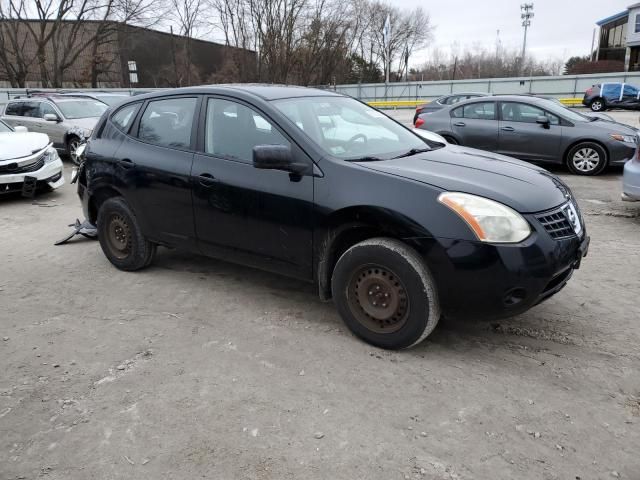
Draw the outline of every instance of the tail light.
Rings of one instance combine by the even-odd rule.
[[[585,93],[587,95],[591,95],[593,92],[593,87],[591,87],[587,89]]]
[[[423,118],[418,118],[416,121],[414,126],[417,128],[421,127],[425,122]]]

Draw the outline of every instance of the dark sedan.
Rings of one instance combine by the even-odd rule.
[[[619,123],[588,117],[564,107],[551,100],[529,96],[504,95],[481,99],[469,100],[428,115],[420,115],[423,122],[420,127],[442,135],[449,142],[512,156],[526,161],[565,164],[572,173],[582,175],[597,175],[610,165],[622,165],[638,153],[638,135],[636,129]]]
[[[103,254],[119,269],[133,271],[152,264],[157,246],[180,248],[289,275],[316,284],[323,300],[332,297],[342,318],[353,333],[371,344],[386,348],[405,348],[421,342],[435,327],[441,316],[499,317],[519,314],[562,290],[586,253],[589,241],[579,209],[568,187],[551,173],[520,161],[439,142],[429,142],[380,112],[352,98],[320,90],[291,87],[237,85],[180,89],[135,97],[105,114],[88,144],[78,178],[78,191],[86,218],[96,225]]]
[[[421,113],[432,113],[445,107],[450,106],[465,100],[490,95],[489,93],[475,93],[458,93],[446,95],[437,98],[428,103],[423,104],[416,107],[416,110],[414,115],[413,124],[417,127],[416,123]]]

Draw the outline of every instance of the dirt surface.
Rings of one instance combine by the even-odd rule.
[[[620,203],[620,170],[595,178],[576,178],[559,169],[580,200],[592,241],[589,255],[562,293],[525,314],[497,323],[443,321],[426,343],[407,352],[387,352],[370,347],[349,335],[331,304],[321,303],[311,285],[218,261],[162,250],[152,268],[138,273],[119,272],[108,263],[96,241],[82,240],[57,248],[53,244],[81,212],[73,186],[29,200],[18,198],[0,199],[0,359],[0,479],[8,479],[392,479],[640,479],[640,254],[640,205]]]

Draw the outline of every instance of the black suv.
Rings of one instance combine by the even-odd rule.
[[[611,108],[630,109],[640,109],[640,89],[634,85],[623,83],[612,82],[608,83],[596,84],[586,90],[582,103],[593,111],[598,112]]]
[[[159,92],[136,97],[104,114],[87,146],[79,177],[79,193],[87,219],[97,224],[100,246],[109,260],[121,270],[138,270],[152,263],[157,246],[177,247],[274,271],[316,283],[321,299],[333,298],[344,321],[358,337],[383,348],[405,348],[422,341],[434,328],[442,315],[505,316],[521,313],[562,289],[589,246],[584,226],[572,193],[557,177],[540,168],[505,157],[451,145],[431,144],[380,112],[352,98],[320,90],[269,86],[210,86]]]

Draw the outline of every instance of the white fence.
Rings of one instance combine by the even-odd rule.
[[[449,81],[408,82],[390,83],[338,85],[334,87],[324,87],[365,101],[410,100],[429,99],[456,92],[484,92],[498,94],[512,94],[525,93],[555,96],[560,98],[565,97],[582,97],[586,89],[595,84],[606,82],[625,82],[640,85],[640,72],[617,73],[536,77],[527,77],[461,80]]]

